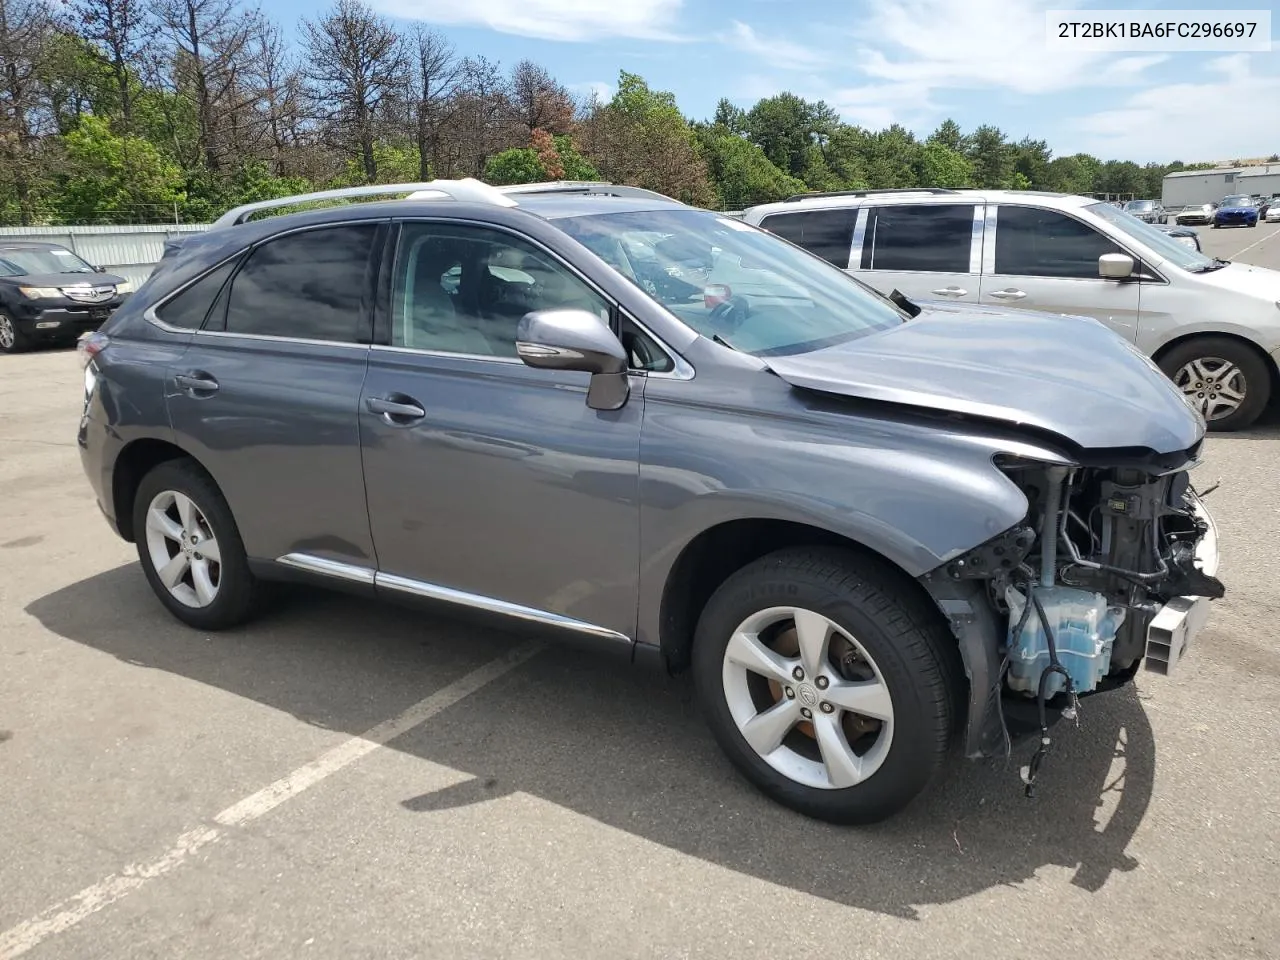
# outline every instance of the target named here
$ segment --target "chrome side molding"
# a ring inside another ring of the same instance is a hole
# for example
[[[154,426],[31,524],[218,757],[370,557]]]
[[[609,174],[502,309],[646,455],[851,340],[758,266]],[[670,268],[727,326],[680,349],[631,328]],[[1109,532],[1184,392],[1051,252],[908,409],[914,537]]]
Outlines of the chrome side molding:
[[[605,640],[632,644],[632,637],[602,626],[555,613],[473,593],[302,553],[291,553],[277,559],[277,563],[318,575],[371,585],[409,595],[465,607]]]
[[[312,573],[344,580],[371,585],[375,584],[375,570],[368,568],[302,553],[292,553],[278,558],[277,563]]]

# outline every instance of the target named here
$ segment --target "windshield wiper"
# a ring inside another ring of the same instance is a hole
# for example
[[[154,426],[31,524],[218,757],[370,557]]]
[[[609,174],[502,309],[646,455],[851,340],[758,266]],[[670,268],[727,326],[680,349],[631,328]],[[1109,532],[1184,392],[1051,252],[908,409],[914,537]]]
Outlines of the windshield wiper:
[[[726,347],[737,352],[742,352],[718,334],[713,334],[712,338],[713,342]]]
[[[1231,264],[1231,261],[1215,257],[1212,263],[1206,264],[1194,270],[1195,273],[1205,273],[1219,270]]]

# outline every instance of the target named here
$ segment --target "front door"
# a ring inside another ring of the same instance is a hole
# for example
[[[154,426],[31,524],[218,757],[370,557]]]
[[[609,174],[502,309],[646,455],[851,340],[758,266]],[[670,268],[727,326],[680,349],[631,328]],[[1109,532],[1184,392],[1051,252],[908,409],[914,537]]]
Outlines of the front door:
[[[414,220],[403,225],[391,279],[388,344],[374,346],[359,410],[368,506],[383,588],[462,604],[592,632],[597,628],[634,636],[638,569],[638,460],[644,381],[638,377],[629,401],[618,411],[595,411],[586,405],[588,374],[530,369],[517,358],[514,335],[521,316],[535,309],[583,307],[608,320],[611,307],[602,295],[545,250],[499,228]]]
[[[1090,225],[1055,209],[1004,204],[998,206],[994,224],[994,244],[988,240],[981,284],[981,302],[987,304],[1064,314],[1089,316],[1099,320],[1132,343],[1137,337],[1141,283],[1135,280],[1118,281],[1100,278],[1098,259],[1104,254],[1126,252]]]
[[[251,558],[269,560],[298,555],[373,569],[373,553],[364,496],[357,411],[369,350],[373,255],[379,225],[361,222],[285,234],[256,246],[227,285],[206,292],[217,299],[184,354],[165,376],[169,410],[177,440],[208,469],[229,503]]]

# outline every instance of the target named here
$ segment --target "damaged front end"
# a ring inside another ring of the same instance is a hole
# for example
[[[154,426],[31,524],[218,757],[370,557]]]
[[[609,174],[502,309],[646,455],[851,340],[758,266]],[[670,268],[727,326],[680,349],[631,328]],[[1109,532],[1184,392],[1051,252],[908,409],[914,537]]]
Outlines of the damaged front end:
[[[1075,716],[1079,698],[1128,683],[1142,666],[1163,675],[1171,672],[1206,619],[1209,600],[1221,598],[1225,589],[1217,577],[1217,536],[1212,520],[1191,484],[1188,471],[1195,462],[1194,451],[1172,457],[1111,456],[1078,463],[1049,463],[1012,457],[997,459],[997,465],[1028,499],[1028,513],[1022,523],[926,575],[922,580],[949,618],[959,640],[970,682],[966,753],[976,757],[1008,753],[1012,732],[1039,730],[1040,746],[1022,776],[1032,795],[1037,771],[1050,745],[1048,730],[1053,719]]]

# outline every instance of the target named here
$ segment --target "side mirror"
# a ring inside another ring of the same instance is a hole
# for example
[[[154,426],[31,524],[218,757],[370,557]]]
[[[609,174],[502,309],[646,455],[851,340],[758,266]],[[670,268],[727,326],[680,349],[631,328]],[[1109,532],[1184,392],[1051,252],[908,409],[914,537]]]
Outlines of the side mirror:
[[[579,309],[556,309],[530,312],[522,318],[517,328],[516,345],[518,357],[528,366],[543,369],[583,371],[592,374],[587,399],[587,405],[596,410],[617,410],[625,404],[629,396],[628,359],[622,344],[603,321],[593,313]]]
[[[99,265],[93,268],[96,273],[106,273],[106,268]]]
[[[1103,279],[1120,280],[1127,279],[1132,276],[1135,266],[1133,258],[1125,254],[1112,253],[1101,255],[1099,259],[1099,274]]]

